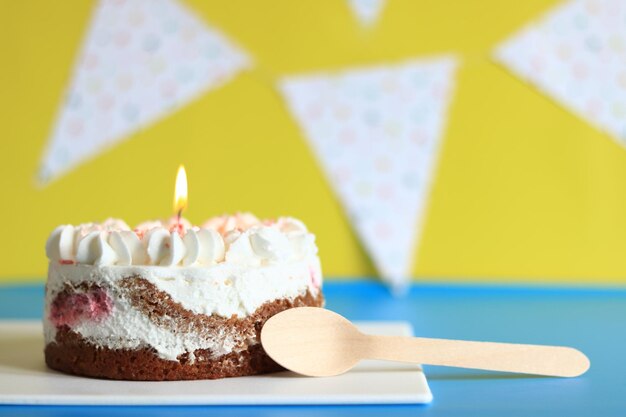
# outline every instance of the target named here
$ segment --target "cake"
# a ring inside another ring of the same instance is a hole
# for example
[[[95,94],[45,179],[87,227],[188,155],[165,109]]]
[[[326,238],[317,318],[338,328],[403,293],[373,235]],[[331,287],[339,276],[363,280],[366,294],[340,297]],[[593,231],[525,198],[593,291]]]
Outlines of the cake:
[[[249,213],[211,218],[200,227],[190,225],[185,219],[145,222],[132,229],[120,220],[110,219],[98,224],[64,225],[53,230],[45,246],[49,262],[44,313],[45,361],[50,368],[66,373],[92,377],[126,380],[170,380],[211,379],[258,374],[282,370],[265,353],[260,343],[260,331],[267,318],[291,307],[323,305],[321,269],[314,237],[300,221],[288,217],[261,221]]]

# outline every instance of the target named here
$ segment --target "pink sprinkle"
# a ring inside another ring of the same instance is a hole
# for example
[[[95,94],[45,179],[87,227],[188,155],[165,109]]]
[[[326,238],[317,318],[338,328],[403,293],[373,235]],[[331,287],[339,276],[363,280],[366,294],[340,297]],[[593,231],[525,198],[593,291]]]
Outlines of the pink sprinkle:
[[[71,326],[82,320],[100,320],[109,315],[112,309],[112,301],[106,292],[102,289],[97,287],[82,293],[62,293],[57,296],[52,303],[50,313],[50,319],[54,325],[58,327],[66,325]]]
[[[320,286],[320,281],[318,276],[314,268],[310,266],[309,267],[309,271],[311,283],[314,288],[319,288]]]
[[[144,229],[134,229],[134,233],[136,234],[140,241],[141,240],[142,240],[146,232],[146,230]]]
[[[69,265],[74,264],[74,261],[70,260],[61,259],[63,260],[59,260],[59,263],[63,265]]]
[[[179,235],[180,237],[184,237],[184,236],[186,233],[186,229],[183,223],[175,223],[170,226],[169,231],[172,232],[176,231]],[[169,244],[165,244],[167,245],[165,246],[169,248]]]

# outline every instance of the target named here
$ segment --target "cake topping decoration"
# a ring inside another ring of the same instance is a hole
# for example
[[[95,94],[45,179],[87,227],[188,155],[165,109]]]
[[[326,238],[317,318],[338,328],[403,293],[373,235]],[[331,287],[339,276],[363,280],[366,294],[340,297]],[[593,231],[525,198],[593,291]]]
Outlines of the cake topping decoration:
[[[220,234],[225,235],[234,230],[244,231],[253,226],[261,224],[261,222],[257,217],[250,213],[237,213],[233,215],[225,215],[212,218],[205,222],[202,227],[204,228],[217,230]]]
[[[63,261],[74,261],[74,245],[75,231],[73,226],[69,225],[62,225],[55,229],[50,236],[46,244],[46,255],[50,260]]]
[[[161,260],[160,265],[165,266],[174,266],[179,264],[186,255],[186,248],[180,235],[179,231],[170,231],[170,241],[165,243],[165,247],[166,249],[164,258]]]
[[[127,230],[122,230],[118,231],[111,231],[109,236],[108,243],[116,253],[117,257],[117,265],[122,265],[126,266],[131,265],[141,265],[147,263],[147,255],[144,250],[142,243],[139,237],[135,232]]]
[[[254,229],[250,236],[251,245],[254,251],[257,255],[270,261],[287,261],[291,259],[293,255],[293,250],[287,237],[277,229],[272,227],[261,227]]]
[[[76,251],[76,261],[79,263],[97,265],[109,265],[114,264],[117,260],[117,256],[114,250],[105,240],[106,236],[102,231],[93,231],[81,237],[78,241]]]
[[[226,240],[228,245],[225,256],[225,261],[229,263],[238,264],[249,266],[259,266],[261,263],[261,258],[257,256],[252,247],[250,240],[250,233],[247,231],[241,232],[237,230],[233,230],[227,234]]]
[[[224,240],[218,232],[212,229],[193,228],[188,230],[183,239],[185,245],[187,250],[186,254],[182,262],[183,266],[188,266],[196,264],[205,265],[211,265],[224,260],[225,250]]]
[[[145,245],[149,263],[153,265],[160,265],[172,245],[171,242],[171,233],[166,229],[162,227],[157,227],[148,231],[145,235],[143,240]]]
[[[264,265],[297,261],[316,255],[315,238],[301,221],[288,217],[262,221],[250,213],[238,213],[230,216],[226,215],[212,218],[205,222],[202,227],[192,226],[188,219],[173,217],[164,221],[150,221],[142,223],[132,230],[126,223],[118,219],[108,219],[102,223],[87,223],[76,226],[64,225],[57,227],[50,236],[46,245],[46,253],[49,259],[63,264],[74,263],[93,265],[110,265],[129,266],[133,265],[176,266],[193,266],[206,267],[223,262],[244,265]]]

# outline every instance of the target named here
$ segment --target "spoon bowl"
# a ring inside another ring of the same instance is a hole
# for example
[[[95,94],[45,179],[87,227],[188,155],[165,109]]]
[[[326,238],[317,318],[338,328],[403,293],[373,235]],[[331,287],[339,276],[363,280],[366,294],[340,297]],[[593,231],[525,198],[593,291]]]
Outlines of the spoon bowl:
[[[298,373],[310,376],[333,376],[346,372],[359,362],[363,343],[365,336],[349,321],[337,313],[322,308],[310,307],[303,307],[286,310],[291,313],[285,316],[281,313],[272,317],[264,324],[261,334],[262,346],[271,358],[280,365]]]

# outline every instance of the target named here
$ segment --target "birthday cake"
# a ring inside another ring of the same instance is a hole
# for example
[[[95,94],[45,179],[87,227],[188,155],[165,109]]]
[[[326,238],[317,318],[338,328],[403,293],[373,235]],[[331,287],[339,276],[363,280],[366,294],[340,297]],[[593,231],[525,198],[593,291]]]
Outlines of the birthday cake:
[[[111,219],[99,224],[65,225],[54,229],[45,246],[49,265],[44,314],[45,360],[49,367],[63,372],[93,377],[129,380],[161,380],[210,379],[266,373],[282,369],[265,354],[260,343],[260,330],[267,319],[285,309],[301,306],[323,306],[322,277],[315,239],[302,222],[292,218],[261,221],[249,213],[211,218],[199,228],[182,219],[148,222],[131,229],[123,221]]]

